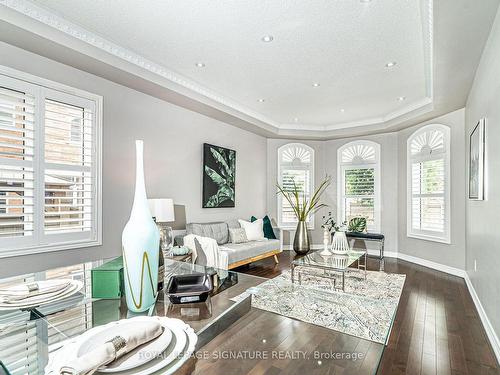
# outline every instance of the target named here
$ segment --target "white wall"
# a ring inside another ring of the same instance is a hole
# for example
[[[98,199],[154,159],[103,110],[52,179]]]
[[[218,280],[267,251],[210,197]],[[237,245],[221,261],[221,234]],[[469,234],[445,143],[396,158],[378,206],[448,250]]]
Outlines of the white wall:
[[[485,167],[486,177],[486,199],[482,201],[466,200],[466,271],[498,337],[500,334],[500,229],[500,125],[500,9],[499,9],[487,43],[480,62],[473,85],[466,104],[465,118],[466,130],[465,139],[468,148],[469,135],[479,119],[486,118],[486,163]],[[478,270],[474,271],[474,260]]]
[[[130,212],[133,196],[135,168],[134,163],[134,139],[143,139],[145,146],[145,167],[147,190],[149,197],[172,197],[177,205],[185,205],[187,221],[215,221],[241,217],[248,218],[252,215],[262,216],[266,210],[266,140],[262,137],[176,106],[100,78],[0,42],[0,64],[101,95],[104,99],[103,130],[103,246],[28,256],[0,259],[0,277],[93,259],[115,256],[121,253],[121,232]],[[202,147],[203,142],[215,144],[235,149],[237,153],[236,190],[236,207],[221,209],[201,209]]]
[[[464,233],[465,225],[465,175],[464,108],[434,119],[403,130],[398,133],[399,151],[398,157],[399,163],[399,226],[398,230],[399,236],[399,252],[405,254],[459,269],[465,269],[465,237]],[[451,217],[451,244],[446,244],[407,237],[407,163],[406,148],[407,140],[417,129],[429,124],[441,124],[449,126],[451,130],[451,146],[450,167],[451,181],[450,185]]]

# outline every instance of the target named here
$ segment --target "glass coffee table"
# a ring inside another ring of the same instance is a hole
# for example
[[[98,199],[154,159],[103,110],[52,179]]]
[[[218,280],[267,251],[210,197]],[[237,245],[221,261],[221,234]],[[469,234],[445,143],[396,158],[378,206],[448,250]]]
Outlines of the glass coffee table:
[[[326,255],[322,255],[320,251],[316,251],[305,256],[292,261],[291,268],[291,280],[293,284],[295,281],[295,275],[297,272],[299,284],[301,284],[301,273],[306,272],[308,268],[320,269],[324,271],[323,274],[314,274],[318,277],[322,277],[334,280],[334,288],[345,291],[345,274],[347,271],[355,269],[359,271],[364,271],[364,277],[366,278],[367,251],[362,251],[350,250],[347,254],[343,255],[336,254]],[[341,288],[336,287],[337,276],[340,276],[341,282]],[[357,268],[350,267],[357,262]],[[300,269],[296,270],[296,267],[301,267]]]

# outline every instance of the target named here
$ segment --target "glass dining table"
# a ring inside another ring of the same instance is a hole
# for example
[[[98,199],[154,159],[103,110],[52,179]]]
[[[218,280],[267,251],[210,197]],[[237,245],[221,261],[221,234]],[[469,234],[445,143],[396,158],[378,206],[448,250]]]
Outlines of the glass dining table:
[[[210,348],[221,340],[214,339],[221,335],[233,336],[237,335],[240,341],[235,342],[235,350],[240,347],[247,351],[260,349],[253,336],[267,332],[270,328],[265,325],[277,318],[282,326],[302,324],[307,333],[309,324],[292,319],[285,314],[263,311],[252,306],[253,291],[259,293],[259,287],[268,290],[271,282],[276,291],[294,289],[299,297],[295,303],[304,305],[300,309],[310,309],[310,305],[338,304],[347,298],[346,294],[334,291],[316,290],[305,285],[291,284],[288,278],[268,279],[234,271],[218,270],[175,260],[165,259],[165,273],[163,285],[167,285],[170,278],[174,275],[201,273],[212,275],[214,282],[214,288],[207,300],[201,303],[172,304],[163,288],[159,291],[157,301],[149,310],[139,314],[132,313],[127,308],[124,297],[116,299],[92,298],[92,269],[100,266],[108,261],[103,259],[4,279],[0,279],[0,287],[26,282],[65,278],[69,278],[81,281],[84,286],[78,293],[59,301],[24,310],[0,311],[0,374],[43,374],[50,358],[67,342],[95,327],[139,315],[154,316],[163,316],[181,319],[193,328],[198,337],[196,350]],[[362,343],[371,356],[373,364],[365,365],[367,374],[375,373],[385,346],[324,328],[315,327],[332,336],[332,341],[345,340]],[[301,347],[299,336],[295,337],[292,329],[289,340],[297,340],[297,344],[291,344],[289,349]],[[197,365],[206,374],[219,373],[207,371],[202,360],[196,359]],[[192,369],[181,373],[198,372]]]
[[[181,319],[193,328],[198,337],[197,348],[201,347],[210,341],[238,319],[250,311],[252,297],[232,299],[249,289],[267,280],[265,279],[231,271],[212,269],[189,263],[172,260],[165,260],[165,278],[166,282],[173,275],[204,273],[211,275],[215,282],[213,291],[203,303],[172,304],[163,290],[159,291],[156,303],[143,313],[132,313],[127,308],[125,298],[112,299],[92,298],[91,285],[91,270],[109,260],[100,260],[27,275],[22,275],[0,281],[0,287],[20,282],[31,282],[59,278],[71,278],[83,282],[83,288],[77,293],[63,300],[24,310],[0,311],[0,360],[4,369],[0,365],[0,375],[2,370],[9,374],[42,374],[51,354],[63,346],[66,341],[94,327],[99,326],[115,321],[142,315],[149,316],[163,316]]]

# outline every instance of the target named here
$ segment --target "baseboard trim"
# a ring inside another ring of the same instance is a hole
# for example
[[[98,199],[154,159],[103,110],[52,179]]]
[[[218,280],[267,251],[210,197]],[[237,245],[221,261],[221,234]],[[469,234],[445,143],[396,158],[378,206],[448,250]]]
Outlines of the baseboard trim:
[[[464,277],[467,287],[472,298],[479,315],[481,321],[493,350],[496,357],[498,363],[500,364],[500,341],[482,305],[480,300],[470,279],[466,272]]]
[[[449,266],[439,263],[420,258],[416,257],[406,254],[402,253],[398,253],[397,258],[426,267],[463,278],[465,279],[466,271],[464,270]]]
[[[466,271],[461,269],[445,265],[399,252],[385,251],[383,256],[390,258],[395,258],[407,261],[413,263],[439,271],[459,277],[463,278],[477,310],[481,321],[487,335],[489,341],[498,363],[500,363],[500,340],[493,327],[486,313],[470,279]],[[375,249],[369,249],[368,252],[369,255],[379,256],[379,251]],[[312,249],[318,250],[323,248],[323,245],[313,245]]]

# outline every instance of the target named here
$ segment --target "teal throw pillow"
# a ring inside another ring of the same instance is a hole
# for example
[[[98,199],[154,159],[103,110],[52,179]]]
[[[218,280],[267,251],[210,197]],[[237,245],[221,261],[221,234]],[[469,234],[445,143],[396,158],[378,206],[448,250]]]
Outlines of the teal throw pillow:
[[[264,237],[268,239],[276,239],[276,237],[273,230],[270,218],[266,215],[263,219],[263,227]],[[251,222],[253,222],[257,220],[258,219],[254,216],[251,217]]]

